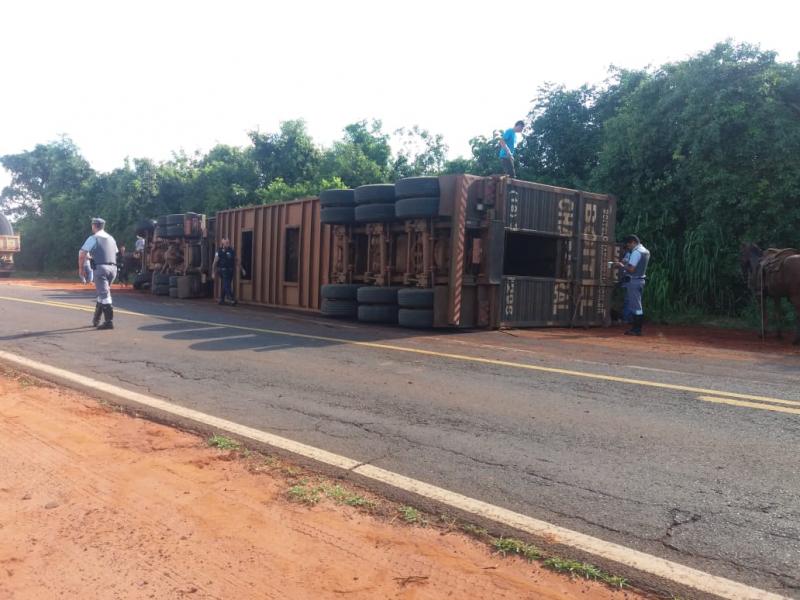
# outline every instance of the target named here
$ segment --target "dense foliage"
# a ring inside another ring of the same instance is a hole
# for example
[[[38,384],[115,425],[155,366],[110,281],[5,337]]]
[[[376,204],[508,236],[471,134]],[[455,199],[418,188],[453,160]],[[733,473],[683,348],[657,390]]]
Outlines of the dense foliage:
[[[518,176],[525,179],[616,194],[620,205],[619,233],[638,232],[653,253],[649,302],[662,313],[693,309],[730,314],[740,309],[746,298],[737,270],[738,246],[744,240],[779,246],[800,246],[800,62],[779,62],[774,54],[752,46],[723,43],[690,59],[652,69],[633,71],[613,68],[607,82],[571,89],[550,83],[538,91],[518,153]],[[0,163],[13,175],[12,183],[0,194],[1,209],[18,217],[17,226],[24,236],[21,266],[40,270],[71,267],[74,251],[86,233],[87,217],[100,213],[109,220],[109,228],[122,237],[131,236],[134,223],[141,217],[188,210],[211,213],[228,207],[272,202],[313,194],[326,187],[355,186],[419,174],[460,173],[490,174],[498,172],[497,133],[471,139],[471,156],[448,161],[442,137],[414,127],[387,135],[380,121],[362,121],[346,126],[341,139],[324,149],[313,142],[302,120],[285,122],[276,133],[251,132],[248,147],[217,146],[204,155],[178,155],[163,163],[134,158],[110,173],[95,172],[68,138],[37,146],[31,151],[0,157]]]

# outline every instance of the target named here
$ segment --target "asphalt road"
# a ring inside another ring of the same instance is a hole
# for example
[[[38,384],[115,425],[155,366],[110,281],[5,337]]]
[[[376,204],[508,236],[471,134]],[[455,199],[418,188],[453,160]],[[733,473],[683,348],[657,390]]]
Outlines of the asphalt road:
[[[633,340],[568,331],[423,333],[325,320],[317,316],[242,307],[225,308],[208,301],[169,300],[136,293],[116,294],[115,305],[144,315],[117,314],[115,331],[96,331],[86,326],[92,315],[57,303],[93,307],[91,294],[9,285],[0,287],[3,349],[316,446],[541,519],[757,587],[800,598],[800,355],[736,352],[670,349],[656,337]],[[716,393],[680,390],[675,386],[708,389]],[[378,343],[369,347],[347,343],[354,340]],[[732,393],[772,400],[730,397]]]

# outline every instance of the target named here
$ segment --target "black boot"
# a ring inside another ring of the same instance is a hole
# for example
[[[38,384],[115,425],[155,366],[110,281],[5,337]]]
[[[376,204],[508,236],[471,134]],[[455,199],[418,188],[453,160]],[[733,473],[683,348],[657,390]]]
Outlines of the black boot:
[[[96,304],[95,311],[93,316],[92,325],[96,328],[100,323],[103,305],[98,302]]]
[[[105,319],[104,323],[97,328],[101,330],[110,329],[114,329],[113,320],[113,305],[107,304],[103,306],[103,312]]]
[[[633,320],[633,327],[629,330],[625,332],[625,335],[642,336],[643,315],[634,315]]]

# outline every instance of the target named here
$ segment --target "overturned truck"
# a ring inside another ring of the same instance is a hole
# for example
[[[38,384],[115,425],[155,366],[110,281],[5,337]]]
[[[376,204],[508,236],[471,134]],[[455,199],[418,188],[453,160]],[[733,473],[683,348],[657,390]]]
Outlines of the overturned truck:
[[[241,260],[233,287],[242,303],[316,311],[328,316],[357,318],[364,322],[395,323],[410,327],[451,327],[600,326],[609,324],[614,275],[608,263],[616,258],[615,235],[616,205],[615,197],[495,176],[456,175],[402,179],[394,184],[367,185],[353,190],[328,190],[318,198],[222,211],[216,215],[215,245],[222,237],[230,238]]]

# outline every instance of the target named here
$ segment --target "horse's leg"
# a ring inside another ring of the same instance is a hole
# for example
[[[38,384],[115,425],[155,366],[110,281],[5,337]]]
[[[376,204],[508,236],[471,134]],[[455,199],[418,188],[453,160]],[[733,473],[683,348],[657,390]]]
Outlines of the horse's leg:
[[[782,330],[783,314],[781,302],[781,297],[777,296],[773,297],[775,312],[776,331],[776,335],[777,339],[782,339]]]
[[[794,345],[800,345],[800,292],[790,298],[793,305],[795,309],[796,317],[796,331],[795,338],[793,342]]]

